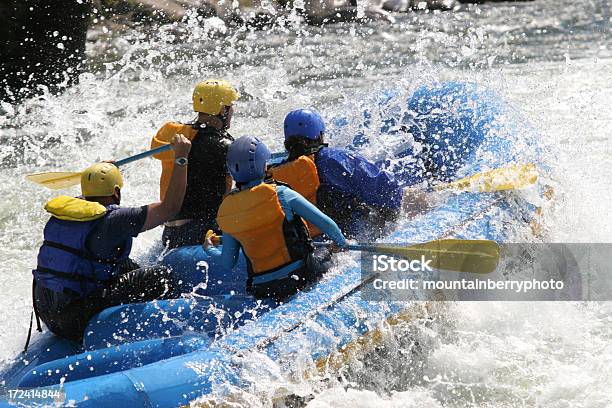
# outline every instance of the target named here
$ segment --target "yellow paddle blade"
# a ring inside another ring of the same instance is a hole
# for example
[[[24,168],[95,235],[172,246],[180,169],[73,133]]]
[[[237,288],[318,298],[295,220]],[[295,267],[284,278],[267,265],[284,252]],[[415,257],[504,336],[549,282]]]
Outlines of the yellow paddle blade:
[[[451,183],[439,185],[434,187],[434,191],[438,191],[450,189],[462,191],[475,192],[492,192],[524,188],[537,182],[538,174],[534,164],[526,164],[524,165],[514,165],[503,168],[486,171],[461,179]]]
[[[432,268],[441,270],[482,274],[487,274],[493,272],[497,267],[500,257],[500,247],[495,241],[487,240],[475,240],[446,239],[442,240],[437,240],[405,247],[383,246],[374,246],[377,252],[385,253],[411,259],[417,259],[424,255],[426,260],[433,260],[429,264]]]
[[[70,187],[75,185],[80,184],[81,172],[46,172],[44,173],[39,173],[26,175],[26,179],[30,181],[44,186],[51,189],[57,190]]]

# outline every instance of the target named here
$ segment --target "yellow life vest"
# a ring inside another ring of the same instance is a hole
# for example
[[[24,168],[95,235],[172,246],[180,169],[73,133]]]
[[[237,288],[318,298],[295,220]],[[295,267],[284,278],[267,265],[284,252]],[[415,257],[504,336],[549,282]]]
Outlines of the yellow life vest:
[[[301,156],[296,159],[271,168],[270,172],[273,179],[288,184],[293,190],[297,192],[313,204],[317,206],[317,193],[320,183],[316,166],[314,160],[314,155],[308,156]],[[306,222],[311,237],[316,237],[322,233],[317,227],[310,223]]]
[[[310,238],[301,218],[296,214],[291,222],[287,220],[277,195],[276,185],[263,183],[251,188],[233,192],[226,196],[218,210],[217,217],[217,223],[224,233],[228,233],[239,242],[251,265],[252,273],[260,274],[272,271],[282,267],[294,261],[304,258],[310,246]]]
[[[106,214],[107,210],[102,204],[73,197],[65,196],[59,196],[46,203],[44,209],[55,217],[59,219],[70,221],[91,221],[102,217]]]

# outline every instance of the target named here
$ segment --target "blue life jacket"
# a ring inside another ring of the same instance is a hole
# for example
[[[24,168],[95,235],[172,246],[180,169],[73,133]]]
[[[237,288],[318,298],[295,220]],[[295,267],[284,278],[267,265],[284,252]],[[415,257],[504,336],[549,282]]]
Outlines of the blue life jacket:
[[[122,264],[128,260],[132,244],[132,238],[127,239],[113,259],[100,259],[86,249],[86,241],[93,228],[114,210],[120,208],[115,205],[106,206],[107,212],[103,217],[90,221],[75,221],[63,220],[52,216],[44,228],[44,242],[39,251],[37,268],[33,272],[36,283],[56,292],[62,292],[67,288],[81,296],[85,296],[98,289],[121,271]]]

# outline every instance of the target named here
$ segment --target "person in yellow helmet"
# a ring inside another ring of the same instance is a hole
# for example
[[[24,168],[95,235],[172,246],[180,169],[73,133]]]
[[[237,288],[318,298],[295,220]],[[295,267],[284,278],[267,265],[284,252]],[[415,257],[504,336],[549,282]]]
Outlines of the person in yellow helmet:
[[[112,163],[97,163],[85,170],[81,176],[82,197],[59,196],[48,202],[44,208],[52,215],[44,229],[44,240],[37,257],[37,267],[33,271],[33,300],[38,326],[40,332],[39,317],[54,334],[73,340],[81,340],[83,331],[91,317],[108,307],[125,303],[148,301],[174,294],[169,270],[163,267],[140,268],[129,257],[133,238],[141,232],[154,228],[175,216],[181,207],[186,188],[187,176],[187,158],[191,145],[190,141],[181,135],[171,141],[176,158],[172,174],[163,201],[135,208],[119,207],[123,182],[120,172]]]
[[[200,244],[207,229],[217,229],[215,219],[217,210],[224,197],[231,189],[232,182],[226,167],[226,157],[228,147],[234,139],[228,132],[234,111],[233,105],[240,95],[228,81],[213,79],[209,79],[197,84],[193,92],[193,109],[198,115],[194,122],[188,123],[169,122],[163,125],[152,140],[151,147],[155,148],[168,143],[175,135],[180,134],[192,141],[192,148],[188,158],[190,163],[188,174],[187,190],[181,210],[171,221],[166,223],[162,238],[164,244],[170,248]],[[162,162],[162,172],[160,180],[160,197],[164,197],[172,172],[174,156],[172,152],[165,152],[154,156]]]

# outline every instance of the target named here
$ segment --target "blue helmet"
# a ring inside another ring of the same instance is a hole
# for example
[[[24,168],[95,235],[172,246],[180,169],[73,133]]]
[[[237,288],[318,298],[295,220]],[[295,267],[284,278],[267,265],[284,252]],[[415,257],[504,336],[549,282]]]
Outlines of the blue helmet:
[[[284,131],[285,139],[294,136],[315,140],[319,138],[325,131],[325,124],[320,114],[315,109],[298,109],[292,111],[287,114],[284,120]]]
[[[229,171],[235,181],[241,183],[245,183],[257,179],[263,179],[265,175],[267,160],[271,157],[271,153],[267,147],[259,138],[251,136],[242,136],[234,141],[229,147],[226,160]]]

